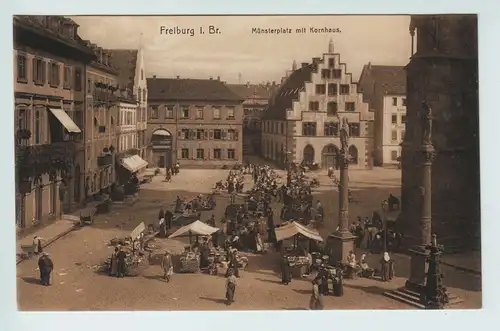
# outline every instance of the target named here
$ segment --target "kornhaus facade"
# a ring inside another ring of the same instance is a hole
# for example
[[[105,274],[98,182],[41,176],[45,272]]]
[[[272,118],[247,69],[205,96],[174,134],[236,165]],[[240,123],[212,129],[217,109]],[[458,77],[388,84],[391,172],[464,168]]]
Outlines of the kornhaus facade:
[[[112,57],[112,64],[118,71],[118,80],[119,92],[117,96],[118,117],[117,138],[117,150],[116,161],[117,179],[119,184],[126,184],[131,174],[140,178],[148,164],[142,157],[144,154],[144,143],[145,127],[144,122],[145,116],[144,100],[147,96],[147,90],[139,87],[144,86],[142,79],[144,80],[144,67],[141,52],[137,50],[109,50]]]
[[[222,82],[216,79],[204,79],[158,78],[154,77],[148,79],[147,85],[149,93],[148,105],[149,109],[147,142],[149,142],[148,155],[148,160],[152,167],[169,167],[178,162],[182,166],[216,167],[227,166],[242,162],[242,146],[243,98],[235,94]]]
[[[86,65],[94,59],[94,52],[84,44],[78,35],[78,25],[72,20],[58,16],[14,16],[14,69],[16,156],[16,223],[21,228],[56,218],[75,209],[83,200],[84,190],[85,149],[83,139],[85,102],[85,77]]]
[[[264,111],[268,106],[269,99],[279,86],[274,81],[263,84],[228,84],[227,86],[236,94],[244,98],[243,107],[243,155],[251,155],[253,154],[260,155],[261,151],[261,122]]]
[[[363,98],[369,105],[371,110],[374,114],[374,146],[373,157],[375,166],[391,165],[395,165],[399,162],[401,154],[401,143],[405,134],[406,112],[406,69],[402,66],[397,66],[375,65],[369,63],[363,67],[358,86],[359,86],[359,91],[363,93]]]
[[[349,151],[352,158],[350,167],[363,169],[372,166],[371,153],[373,146],[373,113],[369,112],[367,103],[363,103],[362,96],[357,90],[357,84],[352,82],[351,74],[346,72],[346,65],[340,62],[340,54],[334,53],[333,44],[330,40],[328,53],[323,54],[322,58],[313,58],[312,63],[302,63],[298,69],[295,61],[291,71],[283,80],[280,88],[271,100],[262,122],[262,148],[264,157],[284,165],[287,161],[302,162],[309,164],[314,163],[323,168],[331,167],[338,168],[340,143],[339,132],[339,120],[347,117],[350,128]]]
[[[87,101],[85,123],[85,142],[86,156],[85,179],[85,192],[87,196],[93,195],[103,191],[108,191],[115,181],[115,167],[114,156],[117,144],[118,105],[115,93],[118,87],[118,71],[111,65],[112,58],[109,52],[93,44],[89,44],[96,54],[96,60],[87,66],[86,76],[87,82]]]

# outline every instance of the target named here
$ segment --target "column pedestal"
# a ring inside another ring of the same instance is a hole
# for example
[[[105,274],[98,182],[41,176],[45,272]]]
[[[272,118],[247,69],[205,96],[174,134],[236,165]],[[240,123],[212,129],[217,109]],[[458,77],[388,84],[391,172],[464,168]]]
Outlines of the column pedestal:
[[[426,259],[428,253],[424,246],[414,246],[408,250],[411,255],[410,270],[410,274],[409,279],[405,283],[405,288],[411,291],[416,292],[420,294],[423,290],[425,285],[428,266]]]
[[[331,254],[330,257],[332,260],[332,262],[339,262],[346,263],[349,252],[355,250],[355,242],[356,236],[354,236],[349,232],[341,232],[337,231],[336,233],[330,234],[328,240],[330,243]]]

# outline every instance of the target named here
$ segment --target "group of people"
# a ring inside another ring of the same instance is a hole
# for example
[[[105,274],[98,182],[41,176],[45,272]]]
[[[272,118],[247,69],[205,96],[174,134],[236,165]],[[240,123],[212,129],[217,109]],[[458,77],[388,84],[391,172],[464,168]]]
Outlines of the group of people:
[[[394,229],[386,224],[386,226],[379,213],[374,212],[372,218],[367,217],[363,220],[358,216],[356,221],[350,225],[350,230],[352,234],[356,236],[356,248],[362,248],[367,249],[374,253],[381,253],[385,250],[397,252],[401,243],[402,235]]]

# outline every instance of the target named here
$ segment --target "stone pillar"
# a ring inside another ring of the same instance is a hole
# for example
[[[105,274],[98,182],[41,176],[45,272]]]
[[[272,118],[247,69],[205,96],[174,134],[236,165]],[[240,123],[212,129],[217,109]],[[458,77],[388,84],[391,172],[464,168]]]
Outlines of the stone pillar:
[[[412,255],[411,257],[410,276],[405,285],[409,289],[421,292],[425,283],[427,265],[426,258],[428,254],[426,247],[431,241],[431,225],[432,209],[431,204],[432,198],[431,183],[432,163],[435,156],[435,152],[433,147],[430,143],[426,143],[416,150],[418,156],[420,168],[419,184],[420,202],[420,214],[415,229],[414,238],[418,241],[409,250]]]
[[[348,188],[349,184],[348,176],[349,158],[347,151],[341,150],[340,153],[340,173],[339,196],[339,227],[337,231],[329,235],[331,245],[330,249],[332,262],[346,262],[349,252],[355,249],[354,241],[356,237],[352,235],[349,229],[349,216],[348,212],[349,200],[349,192]]]

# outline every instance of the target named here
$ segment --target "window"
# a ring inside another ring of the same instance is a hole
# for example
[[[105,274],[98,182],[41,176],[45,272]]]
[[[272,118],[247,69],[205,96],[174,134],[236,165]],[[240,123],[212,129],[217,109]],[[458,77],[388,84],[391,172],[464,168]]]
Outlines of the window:
[[[360,135],[360,124],[358,123],[351,123],[350,125],[349,123],[349,127],[350,133],[348,134],[352,137],[359,137]]]
[[[236,156],[235,149],[228,149],[227,152],[227,158],[231,160],[236,160]]]
[[[234,119],[234,108],[232,107],[227,107],[227,118],[230,119]]]
[[[44,85],[45,83],[45,74],[46,76],[45,69],[45,62],[41,59],[37,58],[33,58],[33,80],[36,85]]]
[[[87,94],[92,94],[93,88],[93,83],[91,78],[90,78],[88,79],[87,80]]]
[[[229,129],[227,133],[227,139],[230,140],[237,140],[237,134],[236,130],[232,129]]]
[[[203,107],[197,107],[196,110],[196,119],[203,119]]]
[[[27,60],[25,56],[23,55],[18,55],[17,58],[17,81],[20,82],[27,82]]]
[[[328,95],[331,96],[336,96],[338,93],[338,85],[336,84],[328,84]]]
[[[181,158],[184,159],[189,159],[189,149],[185,148],[182,148],[181,151]]]
[[[401,140],[403,140],[405,136],[405,130],[402,130],[401,133]]]
[[[392,130],[391,140],[393,141],[397,141],[398,139],[397,140],[398,136],[397,138],[397,132],[396,130]]]
[[[181,129],[181,139],[189,140],[190,138],[190,130],[188,129]]]
[[[397,161],[398,157],[398,152],[396,151],[391,151],[391,160],[393,161]]]
[[[397,99],[398,98],[394,97],[393,96],[392,101],[393,106],[397,106]]]
[[[58,87],[60,84],[60,73],[59,68],[60,68],[59,64],[55,63],[50,63],[50,68],[49,83],[51,87]]]
[[[41,139],[41,120],[40,111],[38,110],[36,110],[35,115],[35,144],[39,144]]]
[[[146,101],[147,97],[147,90],[145,89],[142,90],[143,96],[143,101]]]
[[[222,158],[222,154],[221,149],[217,149],[219,148],[213,150],[214,154],[213,152],[214,156],[214,159],[220,160]]]
[[[204,159],[204,149],[197,149],[196,152],[196,158],[199,159]]]
[[[214,107],[213,110],[213,118],[215,119],[219,119],[221,118],[220,109],[221,108],[218,108]]]
[[[346,102],[345,105],[345,110],[348,111],[355,111],[355,103],[353,102]]]
[[[341,70],[339,69],[334,69],[333,72],[333,78],[341,78]]]
[[[159,117],[159,115],[158,106],[151,106],[150,109],[150,118],[153,119],[158,119]]]
[[[71,67],[67,66],[64,67],[63,80],[63,88],[68,89],[72,88],[71,87]]]
[[[140,103],[141,102],[142,92],[142,91],[139,87],[137,93],[138,102]]]
[[[401,123],[404,124],[406,123],[406,115],[401,115]]]
[[[181,111],[181,118],[184,119],[188,119],[189,117],[189,108],[187,106],[183,106],[182,110]]]
[[[315,101],[311,101],[310,103],[309,101],[309,111],[318,111],[319,109],[319,102]]]
[[[328,122],[330,123],[325,123],[324,128],[324,135],[327,136],[337,136],[338,134],[338,123]]]
[[[205,139],[205,130],[201,129],[197,129],[196,132],[196,138],[197,140],[201,140]]]
[[[325,84],[319,84],[321,85],[316,85],[316,94],[325,94],[326,92],[326,88]]]
[[[284,123],[281,123],[281,134],[285,134],[285,130]]]
[[[144,72],[141,68],[141,80],[145,79],[144,78]]]
[[[330,79],[331,77],[331,70],[327,69],[322,69],[321,71],[321,75],[322,79]]]
[[[402,106],[406,106],[407,104],[406,98],[402,98]]]
[[[340,94],[344,95],[349,94],[350,90],[350,86],[346,84],[341,84],[340,87]]]
[[[214,132],[214,137],[213,139],[217,140],[221,140],[222,138],[222,130],[220,129],[215,129]]]
[[[174,116],[173,106],[166,106],[166,118],[173,118]]]
[[[334,58],[330,58],[328,62],[329,69],[330,68],[334,68],[335,66],[335,60]]]
[[[25,129],[29,129],[28,124],[29,123],[28,121],[27,110],[25,109],[19,109],[17,119],[17,129],[20,130]]]
[[[314,122],[305,122],[304,124],[303,122],[302,135],[305,136],[316,136],[316,123]]]
[[[80,68],[75,68],[75,90],[77,91],[81,91],[82,89],[82,72]]]
[[[393,114],[391,117],[391,120],[392,124],[397,124],[397,114]]]
[[[328,102],[327,107],[327,115],[332,116],[337,114],[338,108],[337,102]]]

